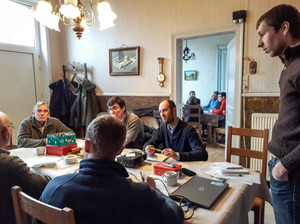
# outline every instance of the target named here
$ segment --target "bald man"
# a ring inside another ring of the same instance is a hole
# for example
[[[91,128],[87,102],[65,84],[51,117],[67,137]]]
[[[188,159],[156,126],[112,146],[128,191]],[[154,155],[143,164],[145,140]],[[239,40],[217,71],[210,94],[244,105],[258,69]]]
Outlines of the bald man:
[[[42,176],[35,173],[31,172],[29,167],[25,164],[23,160],[15,156],[10,156],[10,152],[4,149],[9,143],[12,133],[11,127],[11,123],[9,117],[4,113],[0,111],[0,222],[8,224],[15,223],[15,219],[14,215],[12,199],[11,194],[11,187],[17,185],[21,187],[24,192],[37,199],[39,198],[43,190],[47,184],[50,180],[50,177]]]

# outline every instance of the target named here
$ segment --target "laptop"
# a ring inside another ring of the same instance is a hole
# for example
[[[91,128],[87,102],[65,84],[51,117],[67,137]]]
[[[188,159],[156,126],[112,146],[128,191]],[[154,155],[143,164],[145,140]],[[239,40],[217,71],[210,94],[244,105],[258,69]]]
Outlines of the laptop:
[[[179,201],[182,199],[182,196],[198,206],[203,208],[210,209],[212,206],[228,187],[228,184],[223,182],[213,180],[196,176],[195,176],[189,180],[172,193],[171,193],[170,197],[174,200]]]

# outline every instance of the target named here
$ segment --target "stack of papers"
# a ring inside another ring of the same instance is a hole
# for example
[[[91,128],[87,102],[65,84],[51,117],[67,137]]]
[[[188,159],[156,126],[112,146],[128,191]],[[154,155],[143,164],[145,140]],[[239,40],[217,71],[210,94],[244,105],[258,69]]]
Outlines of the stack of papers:
[[[228,162],[215,162],[211,164],[220,169],[222,174],[248,174],[249,172],[248,170],[239,165],[230,163]]]

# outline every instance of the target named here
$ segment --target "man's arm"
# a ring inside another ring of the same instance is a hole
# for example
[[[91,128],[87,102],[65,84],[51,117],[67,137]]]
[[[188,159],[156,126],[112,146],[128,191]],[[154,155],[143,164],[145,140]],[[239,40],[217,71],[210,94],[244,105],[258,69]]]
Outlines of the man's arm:
[[[273,173],[274,178],[278,179],[279,180],[286,180],[288,173],[293,174],[290,176],[294,176],[295,173],[299,172],[300,164],[299,162],[300,158],[300,144],[298,144],[298,146],[293,150],[281,159],[281,160],[280,164],[276,164],[272,171]]]
[[[139,120],[138,116],[132,116],[128,122],[128,124],[126,126],[127,131],[126,136],[125,145],[126,145],[131,142],[135,142],[140,132],[143,131],[143,126],[140,119]]]
[[[187,139],[192,150],[193,151],[187,152],[181,152],[180,155],[180,161],[207,161],[208,157],[208,153],[207,152],[204,148],[203,144],[199,137],[198,133],[196,132],[195,128],[190,126],[191,127],[188,127]]]
[[[46,139],[43,139],[41,133],[40,134],[38,130],[33,129],[31,125],[30,124],[29,120],[23,120],[20,125],[19,130],[17,136],[17,145],[20,149],[22,147],[33,148],[39,146],[45,146],[46,144]]]

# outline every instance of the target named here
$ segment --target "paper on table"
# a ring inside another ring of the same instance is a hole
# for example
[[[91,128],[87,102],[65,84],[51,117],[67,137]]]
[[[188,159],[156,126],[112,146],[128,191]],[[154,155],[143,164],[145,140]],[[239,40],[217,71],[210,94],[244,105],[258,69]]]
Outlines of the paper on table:
[[[55,167],[56,163],[57,162],[46,162],[44,163],[36,164],[31,167],[32,168],[36,169],[43,168],[51,168]]]
[[[160,153],[155,153],[150,156],[148,154],[147,159],[148,161],[159,162],[163,161],[164,159],[169,158],[164,155]]]
[[[219,167],[223,169],[239,169],[244,168],[240,165],[239,165],[227,162],[213,162],[212,165]]]
[[[243,169],[220,169],[222,174],[247,174],[250,172],[246,169],[242,168]]]
[[[261,177],[259,172],[256,172],[252,170],[247,170],[250,172],[247,174],[245,174],[241,176],[238,174],[223,174],[219,168],[217,167],[211,166],[211,169],[205,171],[205,173],[211,176],[233,180],[245,183],[250,185],[254,183],[259,184],[261,184]]]

